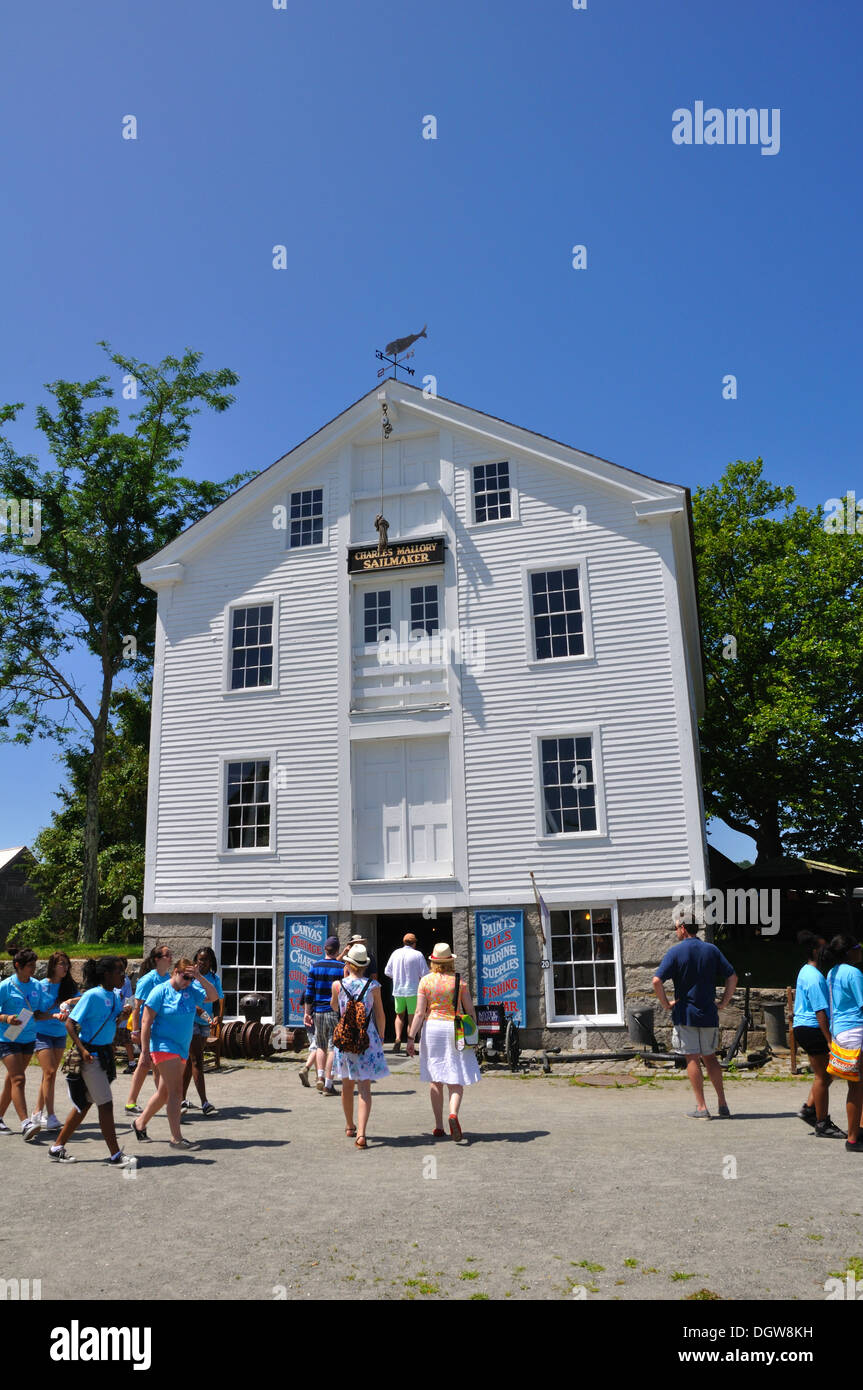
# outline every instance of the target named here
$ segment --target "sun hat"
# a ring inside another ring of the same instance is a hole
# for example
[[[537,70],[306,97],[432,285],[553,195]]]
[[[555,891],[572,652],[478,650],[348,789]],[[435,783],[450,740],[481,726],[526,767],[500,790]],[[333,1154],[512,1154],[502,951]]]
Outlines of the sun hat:
[[[369,963],[370,959],[366,950],[365,946],[357,944],[351,947],[347,953],[345,959],[352,964],[361,967],[366,967]]]
[[[439,942],[435,946],[433,951],[429,959],[434,962],[447,962],[458,958],[452,951],[449,943]]]
[[[353,934],[349,939],[349,944],[358,943],[365,943],[367,938],[359,934]]]

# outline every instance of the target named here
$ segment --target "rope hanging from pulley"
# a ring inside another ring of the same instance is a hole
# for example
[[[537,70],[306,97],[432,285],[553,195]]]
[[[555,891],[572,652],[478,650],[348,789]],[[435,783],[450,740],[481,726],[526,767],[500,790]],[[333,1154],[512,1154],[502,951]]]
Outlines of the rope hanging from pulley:
[[[375,519],[375,527],[378,532],[378,553],[382,554],[388,547],[388,522],[383,515],[384,501],[384,444],[392,432],[393,427],[388,417],[388,405],[384,400],[381,404],[382,413],[381,446],[380,493],[380,510]]]

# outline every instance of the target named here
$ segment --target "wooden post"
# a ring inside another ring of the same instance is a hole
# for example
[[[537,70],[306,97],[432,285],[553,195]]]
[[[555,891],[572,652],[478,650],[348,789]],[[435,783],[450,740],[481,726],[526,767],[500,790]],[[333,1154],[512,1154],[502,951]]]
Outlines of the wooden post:
[[[793,1029],[794,1005],[794,990],[788,986],[786,991],[788,1011],[788,1040],[791,1058],[791,1075],[797,1075],[797,1061],[796,1057],[797,1047]]]

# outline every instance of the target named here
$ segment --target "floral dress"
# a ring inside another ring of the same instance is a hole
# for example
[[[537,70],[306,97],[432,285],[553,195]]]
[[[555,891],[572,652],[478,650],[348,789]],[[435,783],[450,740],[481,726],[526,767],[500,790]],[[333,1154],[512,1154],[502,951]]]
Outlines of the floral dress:
[[[382,1042],[374,1020],[374,991],[381,987],[377,981],[367,982],[365,978],[352,976],[341,979],[338,999],[340,1015],[344,1015],[348,994],[357,999],[368,982],[368,988],[363,998],[368,1020],[369,1048],[362,1054],[351,1054],[335,1048],[333,1074],[337,1079],[358,1081],[380,1079],[390,1075],[385,1059]]]

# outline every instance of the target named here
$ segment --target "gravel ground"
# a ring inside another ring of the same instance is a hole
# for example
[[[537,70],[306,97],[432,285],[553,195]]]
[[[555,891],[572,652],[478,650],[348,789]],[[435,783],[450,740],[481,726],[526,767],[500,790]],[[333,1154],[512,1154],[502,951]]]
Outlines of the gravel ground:
[[[693,1121],[685,1116],[692,1097],[684,1077],[672,1072],[633,1078],[604,1066],[580,1077],[492,1074],[466,1093],[463,1114],[467,1143],[431,1139],[431,1110],[414,1062],[392,1058],[392,1078],[375,1086],[369,1149],[363,1153],[345,1136],[341,1104],[298,1085],[298,1061],[291,1057],[208,1075],[209,1094],[220,1113],[208,1120],[193,1111],[184,1132],[202,1144],[195,1155],[173,1154],[162,1116],[150,1123],[151,1145],[138,1145],[121,1121],[121,1139],[141,1163],[130,1180],[104,1166],[105,1147],[95,1124],[87,1123],[69,1145],[79,1161],[65,1168],[48,1162],[46,1140],[26,1146],[18,1135],[1,1137],[5,1194],[21,1194],[0,1235],[0,1277],[42,1279],[42,1299],[69,1299],[80,1285],[83,1249],[91,1297],[182,1299],[495,1299],[679,1300],[712,1294],[724,1299],[824,1300],[827,1276],[863,1266],[863,1196],[857,1197],[863,1162],[839,1141],[818,1141],[796,1116],[809,1081],[749,1076],[728,1081],[732,1120]],[[120,1199],[114,1240],[94,1239],[96,1211]],[[113,1089],[119,1121],[130,1078],[119,1078]],[[843,1106],[838,1092],[832,1114],[842,1124]]]

